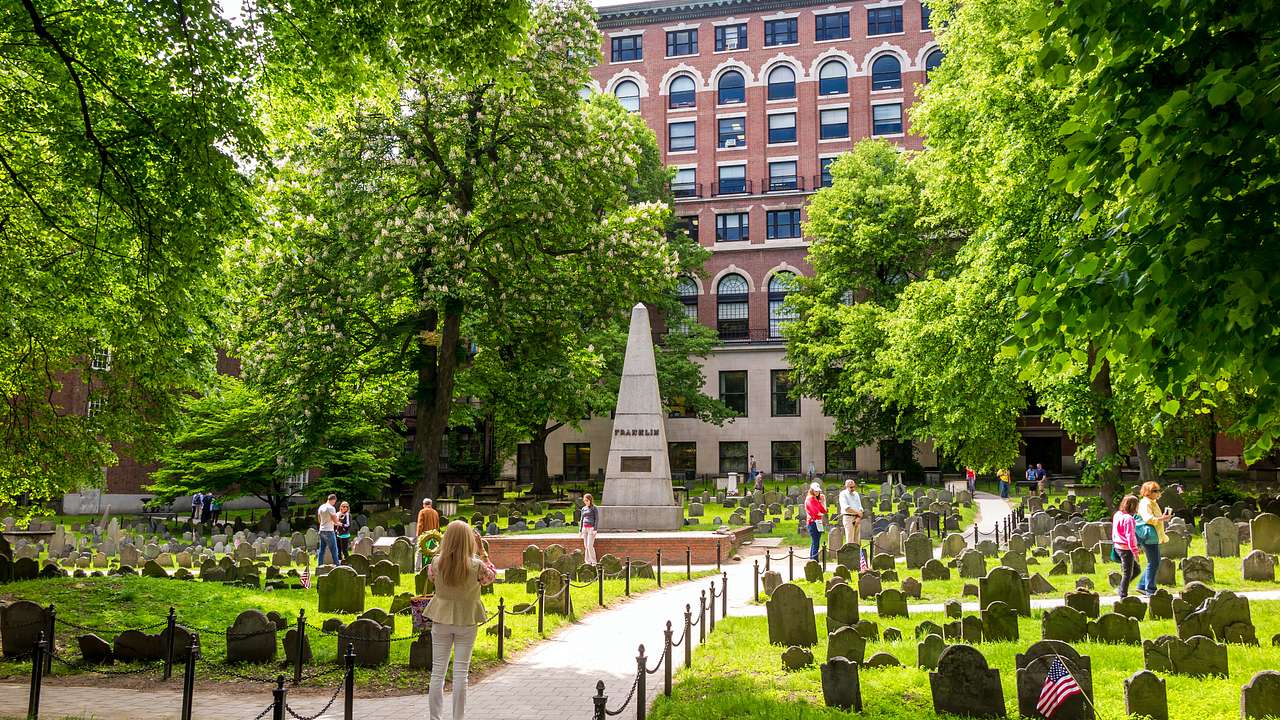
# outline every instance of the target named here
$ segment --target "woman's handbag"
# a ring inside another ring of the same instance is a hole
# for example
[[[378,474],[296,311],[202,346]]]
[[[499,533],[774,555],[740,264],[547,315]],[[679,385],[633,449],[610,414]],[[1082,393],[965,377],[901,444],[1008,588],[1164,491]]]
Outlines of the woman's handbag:
[[[814,521],[817,527],[818,532],[821,533],[825,531],[825,526],[823,520],[817,519]]]
[[[1159,543],[1158,534],[1154,526],[1150,524],[1140,517],[1135,517],[1135,534],[1139,543],[1143,545],[1151,545]]]

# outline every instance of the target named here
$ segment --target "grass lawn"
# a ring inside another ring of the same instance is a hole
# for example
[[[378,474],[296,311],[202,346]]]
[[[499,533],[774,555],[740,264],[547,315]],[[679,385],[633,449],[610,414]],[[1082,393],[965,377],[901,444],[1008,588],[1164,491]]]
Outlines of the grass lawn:
[[[305,609],[308,623],[318,628],[328,617],[341,617],[349,623],[354,617],[318,613],[316,590],[265,591],[197,581],[179,581],[127,576],[74,579],[68,578],[16,582],[3,587],[0,593],[2,600],[25,599],[56,606],[58,617],[83,626],[116,630],[144,627],[166,620],[169,606],[175,606],[179,623],[214,632],[201,634],[203,657],[217,666],[200,672],[200,680],[233,681],[233,673],[270,678],[283,671],[291,677],[291,670],[284,667],[284,652],[278,648],[278,664],[220,666],[226,654],[225,630],[244,609],[274,610],[296,622],[299,609]],[[427,672],[407,668],[410,640],[392,642],[390,664],[379,668],[357,670],[357,685],[365,692],[421,691],[427,680]],[[505,617],[512,636],[504,643],[507,658],[540,641],[535,613]],[[498,583],[494,594],[482,596],[490,613],[496,612],[498,598],[504,598],[508,609],[519,603],[535,603],[535,597],[523,585]],[[472,663],[473,675],[480,675],[498,665],[496,636],[481,633],[477,640]],[[315,663],[332,665],[338,657],[337,637],[312,630],[308,632]],[[579,617],[599,609],[595,584],[571,590],[576,613]],[[74,637],[82,632],[60,624],[57,633],[58,654],[71,658],[80,657]],[[0,676],[18,681],[30,676],[30,662],[0,661]],[[625,580],[605,580],[605,606],[624,601]],[[393,638],[414,636],[408,614],[396,617]],[[570,621],[567,617],[546,615],[543,628],[547,636]],[[305,685],[330,688],[336,684],[339,674],[304,681]],[[656,581],[632,578],[631,589],[635,594],[656,588]],[[389,609],[391,598],[366,596],[366,608]],[[684,580],[684,570],[663,573],[666,584]],[[413,592],[413,575],[403,575],[399,590]],[[56,676],[76,673],[55,661],[52,672]],[[97,633],[110,643],[116,633]],[[314,664],[304,669],[304,675],[322,668]],[[695,578],[715,573],[701,572]]]
[[[782,647],[769,646],[766,617],[731,617],[718,623],[706,644],[695,651],[692,668],[682,669],[677,675],[671,698],[662,697],[659,684],[656,703],[649,717],[655,720],[718,720],[722,718],[773,720],[802,720],[851,717],[848,713],[824,707],[818,666],[795,672],[784,672],[780,659]],[[877,652],[889,652],[908,667],[865,670],[859,674],[864,717],[880,720],[926,720],[943,717],[933,711],[927,671],[916,668],[915,626],[926,619],[942,624],[941,614],[923,615],[878,622],[881,631],[892,625],[903,631],[904,640],[897,642],[868,642],[867,657]],[[1280,668],[1280,655],[1275,648],[1232,645],[1229,649],[1229,679],[1201,679],[1176,675],[1166,676],[1171,720],[1239,717],[1240,689],[1257,671]],[[1143,666],[1141,647],[1078,642],[1074,647],[1092,659],[1094,691],[1099,718],[1124,718],[1123,680]],[[1014,656],[1040,638],[1039,612],[1020,620],[1020,643],[985,643],[978,646],[993,668],[999,669],[1008,716],[1017,717]],[[1252,602],[1252,618],[1264,642],[1280,629],[1280,602]],[[1144,639],[1176,633],[1173,621],[1145,621],[1141,624]],[[826,660],[825,640],[812,649],[817,664]],[[818,635],[825,636],[825,617],[818,616]],[[621,700],[611,695],[611,706]]]
[[[1120,570],[1119,563],[1099,561],[1095,563],[1095,572],[1087,575],[1071,574],[1063,576],[1048,576],[1052,564],[1048,558],[1028,558],[1028,570],[1033,574],[1038,572],[1056,588],[1055,592],[1039,597],[1057,597],[1074,587],[1077,577],[1089,577],[1093,582],[1095,591],[1103,595],[1114,593],[1108,579],[1109,574]],[[1216,590],[1276,590],[1279,586],[1272,582],[1242,580],[1241,559],[1250,552],[1247,545],[1242,545],[1241,558],[1213,558],[1216,580],[1210,585]],[[962,599],[963,587],[967,584],[978,585],[978,579],[959,579],[957,568],[951,568],[952,574],[949,580],[922,581],[921,600],[911,602],[938,603],[957,598]],[[809,597],[821,604],[825,604],[825,582],[806,583],[803,574],[804,561],[798,558],[795,564],[796,578],[793,582],[801,587]],[[907,570],[904,559],[897,560],[898,582],[884,582],[884,587],[900,588],[902,580],[908,577],[920,578],[920,569]],[[1205,555],[1205,542],[1202,536],[1192,538],[1189,555]],[[773,562],[772,569],[779,571],[787,580],[787,567],[785,561]],[[989,558],[987,562],[988,571],[998,565],[998,559]],[[1177,584],[1171,591],[1179,590],[1183,585]],[[765,599],[762,590],[761,601]],[[1034,565],[1031,560],[1039,560]],[[1140,563],[1145,568],[1145,560]]]

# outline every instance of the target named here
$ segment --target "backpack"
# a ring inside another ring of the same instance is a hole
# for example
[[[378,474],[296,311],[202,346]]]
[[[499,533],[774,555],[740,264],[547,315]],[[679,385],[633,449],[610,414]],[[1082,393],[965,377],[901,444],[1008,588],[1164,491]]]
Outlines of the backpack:
[[[1143,545],[1151,545],[1159,543],[1158,534],[1155,527],[1147,522],[1140,516],[1135,516],[1135,533],[1139,543]]]

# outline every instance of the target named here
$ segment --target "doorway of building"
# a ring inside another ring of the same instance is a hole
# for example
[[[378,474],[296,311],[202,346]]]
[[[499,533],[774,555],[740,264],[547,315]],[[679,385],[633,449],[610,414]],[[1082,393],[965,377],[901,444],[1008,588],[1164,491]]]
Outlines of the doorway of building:
[[[1050,474],[1058,474],[1062,472],[1062,437],[1058,436],[1027,436],[1023,438],[1028,468],[1041,463]]]

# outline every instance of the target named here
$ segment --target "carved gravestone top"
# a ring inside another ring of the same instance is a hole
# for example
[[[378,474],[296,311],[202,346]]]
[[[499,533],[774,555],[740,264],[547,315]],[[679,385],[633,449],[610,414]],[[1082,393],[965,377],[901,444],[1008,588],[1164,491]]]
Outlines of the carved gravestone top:
[[[935,714],[951,714],[979,718],[997,718],[1006,716],[1002,687],[1000,683],[998,670],[989,667],[985,658],[976,648],[964,644],[945,647],[938,659],[937,670],[929,674],[930,686]]]
[[[1042,617],[1042,638],[1046,640],[1056,640],[1069,643],[1083,641],[1087,638],[1088,620],[1085,614],[1070,606],[1060,606],[1046,611]]]
[[[820,670],[825,705],[847,711],[861,712],[862,706],[859,678],[859,668],[857,664],[842,657],[837,656],[829,658],[828,662],[821,665]]]
[[[1072,646],[1064,642],[1053,640],[1041,640],[1014,657],[1017,674],[1016,683],[1020,715],[1027,718],[1042,717],[1035,709],[1047,675],[1055,658],[1060,658],[1081,689],[1084,697],[1076,695],[1064,701],[1054,713],[1054,720],[1092,720],[1093,691],[1091,661],[1089,657],[1080,655]]]
[[[827,658],[842,657],[854,662],[861,664],[864,660],[867,641],[853,626],[845,626],[828,635]]]
[[[226,659],[228,663],[243,662],[257,663],[274,661],[276,653],[276,637],[277,627],[264,613],[254,608],[240,613],[226,632],[226,640],[227,644]]]
[[[993,569],[984,577],[979,580],[979,606],[983,609],[993,602],[1002,601],[1022,616],[1030,616],[1030,591],[1028,581],[1016,570],[1006,567],[998,567]]]
[[[1169,720],[1165,680],[1149,670],[1140,670],[1124,680],[1124,691],[1126,715],[1146,717],[1152,720]]]
[[[859,595],[853,588],[844,584],[830,588],[826,594],[827,612],[826,616],[828,633],[834,633],[843,627],[855,625],[859,619]]]
[[[1242,689],[1241,694],[1241,714],[1242,720],[1248,720],[1253,718],[1280,717],[1280,672],[1267,670],[1256,673]]]
[[[817,643],[816,626],[812,600],[808,598],[800,587],[791,583],[784,583],[775,590],[766,604],[769,638],[770,644],[789,646],[811,647]]]

